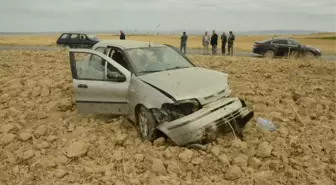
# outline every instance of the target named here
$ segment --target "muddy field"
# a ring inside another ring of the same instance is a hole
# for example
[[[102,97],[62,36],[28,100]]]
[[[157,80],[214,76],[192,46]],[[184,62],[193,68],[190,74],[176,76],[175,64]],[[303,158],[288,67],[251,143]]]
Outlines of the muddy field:
[[[164,185],[261,185],[331,185],[336,183],[335,126],[335,63],[322,61],[268,60],[262,59],[227,57],[195,56],[189,57],[198,65],[229,73],[229,83],[233,91],[232,94],[243,98],[255,109],[255,117],[249,122],[245,131],[245,141],[240,141],[231,134],[223,135],[214,142],[208,145],[206,151],[190,149],[168,145],[161,137],[153,143],[140,141],[133,124],[122,118],[87,115],[80,115],[76,109],[67,52],[0,51],[0,185],[63,185],[68,184],[77,185],[81,184],[92,185]],[[279,127],[275,132],[264,131],[255,126],[257,116],[271,120]]]

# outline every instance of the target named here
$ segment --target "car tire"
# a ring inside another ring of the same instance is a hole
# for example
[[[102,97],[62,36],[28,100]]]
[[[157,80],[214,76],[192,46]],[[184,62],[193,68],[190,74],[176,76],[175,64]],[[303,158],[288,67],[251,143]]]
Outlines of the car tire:
[[[275,54],[273,50],[268,50],[264,53],[264,57],[269,58],[273,58]]]
[[[143,140],[145,140],[154,141],[156,138],[157,140],[157,132],[156,128],[157,124],[156,120],[152,112],[148,109],[145,106],[141,105],[138,112],[137,117],[137,123],[139,131],[140,134]]]
[[[302,53],[301,53],[297,51],[291,51],[289,54],[288,58],[291,59],[299,59],[300,57],[301,55],[302,57]]]

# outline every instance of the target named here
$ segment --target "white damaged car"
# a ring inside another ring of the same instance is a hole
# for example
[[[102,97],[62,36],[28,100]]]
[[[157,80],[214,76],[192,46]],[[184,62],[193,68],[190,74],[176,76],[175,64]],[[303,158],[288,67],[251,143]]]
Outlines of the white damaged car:
[[[180,146],[202,143],[212,138],[223,127],[230,128],[237,136],[242,137],[242,132],[245,125],[253,116],[253,111],[247,107],[244,101],[237,97],[230,97],[230,89],[228,83],[228,74],[196,66],[184,55],[175,48],[169,45],[153,44],[146,42],[123,40],[104,40],[94,45],[92,49],[70,49],[69,53],[71,69],[76,96],[76,105],[79,112],[93,114],[123,115],[132,120],[138,127],[141,137],[146,140],[154,140],[162,133],[176,144]]]

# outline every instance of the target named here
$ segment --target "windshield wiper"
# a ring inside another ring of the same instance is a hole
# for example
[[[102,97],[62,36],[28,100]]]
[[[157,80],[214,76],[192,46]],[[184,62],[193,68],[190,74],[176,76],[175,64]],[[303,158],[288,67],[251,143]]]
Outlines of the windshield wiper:
[[[165,70],[151,70],[141,71],[138,73],[152,73],[164,71],[172,70],[177,69],[188,68],[190,67],[184,67],[176,66],[176,67],[164,69]]]
[[[183,67],[177,66],[172,68],[168,68],[165,70],[172,70],[177,69],[188,68],[190,67]]]
[[[140,71],[140,73],[150,73],[159,72],[163,70],[149,70],[147,71]]]

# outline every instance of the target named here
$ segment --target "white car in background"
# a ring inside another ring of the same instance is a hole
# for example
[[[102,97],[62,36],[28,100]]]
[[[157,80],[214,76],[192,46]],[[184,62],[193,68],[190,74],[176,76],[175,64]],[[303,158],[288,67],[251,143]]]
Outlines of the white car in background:
[[[253,117],[253,111],[248,108],[243,100],[237,97],[230,97],[230,89],[228,83],[228,74],[196,66],[184,55],[175,48],[167,45],[153,44],[146,42],[123,40],[104,40],[94,45],[92,49],[69,49],[71,69],[76,96],[76,103],[78,112],[96,114],[123,115],[135,122],[143,139],[152,141],[159,137],[162,133],[176,144],[182,146],[199,143],[203,143],[217,134],[221,127],[229,126],[237,136],[242,137],[242,131],[247,122]]]

